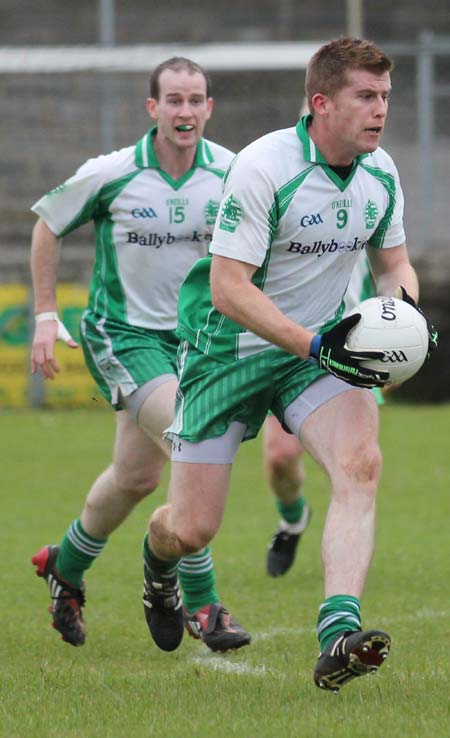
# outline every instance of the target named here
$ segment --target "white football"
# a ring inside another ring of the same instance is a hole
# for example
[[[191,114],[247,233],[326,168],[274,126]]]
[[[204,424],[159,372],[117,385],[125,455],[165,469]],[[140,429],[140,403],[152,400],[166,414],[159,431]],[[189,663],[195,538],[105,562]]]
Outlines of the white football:
[[[406,302],[397,298],[380,296],[364,300],[349,313],[361,313],[361,319],[347,335],[346,347],[357,351],[377,350],[384,351],[382,360],[368,360],[360,363],[376,371],[389,371],[389,379],[387,384],[401,384],[416,374],[423,364],[428,353],[428,332],[425,318],[412,306]]]

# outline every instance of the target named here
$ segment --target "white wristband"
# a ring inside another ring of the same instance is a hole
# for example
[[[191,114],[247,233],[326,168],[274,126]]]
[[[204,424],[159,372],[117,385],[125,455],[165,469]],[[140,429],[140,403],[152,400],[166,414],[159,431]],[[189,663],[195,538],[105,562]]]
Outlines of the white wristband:
[[[56,312],[43,312],[35,315],[35,323],[52,320],[57,322],[57,330],[56,339],[64,341],[66,343],[74,340],[62,322],[60,321]],[[72,343],[76,345],[76,341]]]
[[[48,320],[53,320],[58,321],[58,314],[55,312],[43,312],[35,315],[35,322],[37,323],[42,322]]]

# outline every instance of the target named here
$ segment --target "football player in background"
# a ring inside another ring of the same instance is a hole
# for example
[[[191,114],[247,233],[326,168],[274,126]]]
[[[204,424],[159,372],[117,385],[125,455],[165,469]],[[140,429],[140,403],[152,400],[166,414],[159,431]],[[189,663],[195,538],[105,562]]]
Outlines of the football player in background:
[[[82,317],[81,336],[86,363],[102,394],[115,410],[116,432],[112,462],[93,483],[79,518],[72,522],[59,545],[46,545],[31,559],[50,587],[52,623],[66,641],[77,647],[85,642],[86,632],[83,611],[85,600],[84,574],[103,550],[111,533],[125,520],[137,503],[158,487],[163,468],[170,455],[170,445],[162,439],[163,430],[172,422],[176,387],[176,355],[179,341],[176,334],[178,288],[190,267],[208,251],[221,194],[223,176],[234,154],[202,136],[213,109],[209,78],[200,66],[186,58],[172,58],[160,64],[151,75],[147,110],[155,125],[133,146],[87,161],[70,179],[38,201],[32,209],[39,217],[33,231],[31,259],[36,322],[32,348],[32,372],[39,371],[49,380],[60,370],[54,355],[54,342],[61,337],[72,347],[77,347],[58,319],[56,297],[58,240],[84,223],[95,222],[96,253],[89,294],[89,304]],[[207,545],[181,561],[179,569],[187,627],[211,649],[223,651],[250,643],[250,636],[233,618],[218,598],[210,549]],[[161,596],[153,607],[144,593],[144,604],[153,636],[161,649],[172,650],[174,641],[157,625],[158,611],[175,608],[181,615],[179,589],[167,591],[164,577],[152,584]]]

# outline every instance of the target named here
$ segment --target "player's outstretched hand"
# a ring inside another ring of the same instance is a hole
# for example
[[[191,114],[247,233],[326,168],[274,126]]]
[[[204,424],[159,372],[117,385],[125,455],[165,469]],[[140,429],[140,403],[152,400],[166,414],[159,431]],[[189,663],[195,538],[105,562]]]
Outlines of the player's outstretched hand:
[[[438,342],[438,332],[433,323],[429,320],[420,307],[410,295],[406,291],[404,287],[401,285],[399,289],[402,294],[398,294],[398,297],[412,306],[422,315],[426,322],[427,326],[429,343],[428,346],[428,352],[426,358],[428,360],[433,351],[437,350]]]
[[[345,318],[330,330],[322,335],[316,334],[312,340],[310,350],[310,356],[317,360],[320,367],[329,373],[355,386],[370,388],[377,386],[382,388],[389,378],[388,372],[376,371],[361,365],[361,361],[371,359],[381,359],[385,354],[381,351],[354,351],[345,347],[346,338],[348,333],[362,317],[358,312]]]
[[[54,344],[58,340],[64,341],[69,348],[78,348],[78,343],[74,340],[65,326],[59,319],[56,313],[42,313],[36,316],[36,327],[31,352],[31,367],[32,373],[41,372],[45,379],[54,379],[56,373],[59,373],[60,369],[57,361],[54,355]]]

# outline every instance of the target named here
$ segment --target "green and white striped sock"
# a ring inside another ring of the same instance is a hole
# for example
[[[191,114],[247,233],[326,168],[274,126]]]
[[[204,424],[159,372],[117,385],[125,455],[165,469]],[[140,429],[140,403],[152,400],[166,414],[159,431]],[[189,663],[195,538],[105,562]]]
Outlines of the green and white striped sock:
[[[321,652],[323,652],[329,644],[339,633],[353,631],[361,630],[360,602],[358,598],[348,595],[337,595],[326,598],[319,610],[319,614],[317,624],[317,631]]]
[[[159,581],[173,578],[177,573],[180,559],[164,560],[159,559],[148,546],[148,534],[144,535],[143,550],[143,556],[146,568],[154,581]]]
[[[294,524],[298,523],[301,519],[306,502],[305,497],[301,496],[294,501],[289,503],[283,502],[277,499],[276,502],[276,506],[281,516],[287,523]]]
[[[56,569],[60,576],[77,588],[81,587],[84,573],[92,564],[95,559],[99,556],[107,542],[108,539],[96,539],[88,534],[84,529],[79,519],[76,519],[69,527],[61,543],[56,561]]]
[[[211,555],[211,550],[208,545],[199,552],[183,558],[180,563],[179,570],[179,579],[183,594],[183,602],[186,608],[190,613],[194,613],[206,605],[217,603],[219,599],[215,589],[215,577],[214,566]]]

